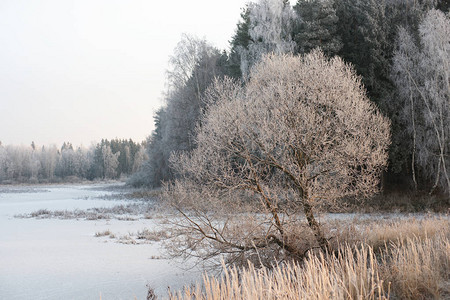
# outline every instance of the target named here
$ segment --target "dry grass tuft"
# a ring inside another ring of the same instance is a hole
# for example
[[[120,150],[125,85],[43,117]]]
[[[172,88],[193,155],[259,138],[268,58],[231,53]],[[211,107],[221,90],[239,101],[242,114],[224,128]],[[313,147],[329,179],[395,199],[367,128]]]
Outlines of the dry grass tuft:
[[[389,291],[384,288],[383,282],[380,278],[375,255],[370,247],[363,247],[355,252],[348,245],[337,256],[333,256],[321,254],[312,256],[302,265],[291,263],[270,270],[266,268],[256,269],[251,264],[248,269],[241,270],[237,268],[224,269],[224,275],[219,279],[205,275],[203,281],[203,285],[198,285],[193,288],[187,288],[182,292],[170,295],[170,299],[388,299]]]
[[[383,258],[383,266],[390,266],[384,273],[385,278],[391,282],[396,298],[401,299],[449,299],[450,295],[450,240],[442,235],[438,235],[436,239],[427,238],[423,239],[418,237],[410,238],[402,241],[398,244],[393,244],[389,250],[384,253]]]
[[[248,268],[241,269],[236,267],[224,268],[223,274],[220,278],[204,275],[202,283],[174,293],[169,293],[169,299],[319,299],[448,299],[450,295],[450,230],[448,218],[435,218],[415,219],[378,222],[365,221],[354,225],[352,238],[339,244],[339,248],[334,254],[313,253],[302,263],[288,263],[272,268],[255,268],[251,263]],[[347,229],[340,232],[347,234],[351,231]],[[360,243],[355,242],[359,237]]]
[[[358,244],[362,242],[377,250],[384,248],[386,244],[404,241],[408,238],[418,237],[419,239],[431,238],[440,233],[448,231],[450,227],[450,218],[447,216],[422,216],[403,218],[370,219],[370,218],[363,219],[342,220],[331,222],[326,227],[333,228],[334,232],[328,228],[329,235],[335,237],[334,241],[334,247],[338,248],[342,243],[353,244]]]
[[[100,237],[109,236],[111,238],[115,238],[115,236],[109,229],[101,232],[97,232],[95,233],[95,237]]]
[[[140,231],[137,232],[137,239],[150,241],[154,241],[159,242],[159,241],[167,239],[169,237],[167,232],[163,230],[152,230],[145,228]]]
[[[21,214],[13,216],[16,218],[25,218],[48,219],[54,218],[59,219],[81,219],[90,220],[113,219],[128,221],[134,221],[140,218],[144,218],[148,219],[153,218],[154,212],[154,205],[153,203],[141,201],[127,204],[116,205],[111,207],[102,207],[90,208],[86,210],[74,209],[76,210],[58,210],[52,211],[45,209],[41,209],[28,214]]]

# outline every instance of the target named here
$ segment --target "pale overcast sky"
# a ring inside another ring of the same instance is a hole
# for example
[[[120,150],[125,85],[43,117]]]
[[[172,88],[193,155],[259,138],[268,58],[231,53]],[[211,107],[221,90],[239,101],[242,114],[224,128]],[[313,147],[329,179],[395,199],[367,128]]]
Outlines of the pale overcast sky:
[[[130,0],[0,0],[0,141],[4,144],[30,144],[33,140],[39,145],[60,144],[64,141],[86,145],[104,138],[131,138],[139,142],[150,134],[153,128],[153,112],[161,106],[168,58],[184,32],[206,39],[219,48],[226,50],[240,16],[241,8],[245,6],[246,0],[174,0],[170,1]]]

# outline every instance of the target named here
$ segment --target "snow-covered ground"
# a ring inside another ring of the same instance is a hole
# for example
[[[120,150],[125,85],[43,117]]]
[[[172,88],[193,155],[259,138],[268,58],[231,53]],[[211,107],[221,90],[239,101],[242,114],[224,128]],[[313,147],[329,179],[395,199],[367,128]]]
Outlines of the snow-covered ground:
[[[131,200],[107,200],[102,196],[118,193],[104,185],[58,185],[42,187],[0,187],[0,299],[101,299],[145,299],[147,291],[146,284],[152,286],[158,295],[166,295],[167,287],[178,289],[199,279],[199,270],[184,270],[180,268],[180,263],[161,258],[163,254],[160,243],[156,242],[137,245],[117,243],[117,239],[110,239],[106,237],[95,237],[96,233],[108,230],[116,235],[131,233],[147,228],[152,229],[155,225],[155,221],[142,218],[136,221],[70,219],[66,220],[56,219],[16,218],[14,216],[33,212],[44,208],[50,211],[61,210],[87,209],[97,207],[108,207],[129,203]]]

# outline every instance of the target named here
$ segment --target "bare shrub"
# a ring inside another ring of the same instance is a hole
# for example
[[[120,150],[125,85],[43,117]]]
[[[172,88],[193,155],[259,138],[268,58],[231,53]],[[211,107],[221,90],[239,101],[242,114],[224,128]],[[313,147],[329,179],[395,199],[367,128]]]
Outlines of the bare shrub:
[[[377,191],[380,171],[386,167],[387,155],[386,150],[390,142],[389,122],[368,99],[360,80],[351,67],[338,58],[328,59],[318,50],[304,56],[278,55],[267,56],[252,69],[249,81],[245,88],[229,79],[215,82],[206,94],[206,108],[197,131],[197,148],[189,153],[181,153],[172,157],[171,161],[180,178],[164,189],[164,197],[180,212],[181,218],[173,222],[181,231],[171,246],[176,254],[188,254],[208,258],[224,254],[228,263],[254,256],[254,263],[261,263],[265,257],[271,262],[274,256],[283,259],[283,257],[304,258],[307,251],[314,248],[328,249],[328,241],[313,213],[322,206],[338,205],[342,197],[371,195]],[[313,240],[304,240],[305,234],[296,235],[305,225],[302,215],[306,216],[306,223],[313,235]]]

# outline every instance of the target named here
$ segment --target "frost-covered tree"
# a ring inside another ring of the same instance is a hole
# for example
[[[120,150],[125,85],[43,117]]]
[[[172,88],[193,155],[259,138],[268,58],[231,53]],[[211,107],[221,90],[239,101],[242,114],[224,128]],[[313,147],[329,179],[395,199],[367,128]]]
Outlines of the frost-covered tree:
[[[6,150],[0,142],[0,183],[4,180],[8,179],[7,178],[6,176],[7,162],[7,154]]]
[[[230,42],[231,47],[230,52],[228,59],[229,67],[229,71],[227,75],[233,78],[242,78],[241,65],[241,53],[244,51],[248,51],[248,47],[251,40],[249,33],[250,20],[249,15],[249,10],[247,5],[246,7],[242,9],[241,18],[237,24],[235,32]]]
[[[71,143],[68,143],[64,142],[61,148],[60,153],[59,159],[55,171],[57,176],[64,178],[65,177],[72,176],[76,176],[76,161],[75,152]]]
[[[37,181],[38,177],[38,175],[41,165],[39,152],[36,148],[34,141],[33,141],[31,145],[31,153],[29,163],[30,164],[29,166],[31,174],[31,178],[33,181]]]
[[[177,44],[169,60],[170,66],[168,73],[169,85],[168,83],[169,92],[182,88],[189,84],[192,80],[192,84],[198,97],[204,87],[205,83],[209,83],[210,72],[216,65],[217,61],[220,56],[220,51],[208,43],[206,40],[197,38],[191,35],[183,34],[181,39]]]
[[[160,186],[161,181],[173,179],[173,174],[169,166],[168,160],[172,152],[192,150],[196,145],[193,137],[195,128],[204,105],[202,98],[205,90],[216,77],[221,77],[225,74],[221,64],[222,53],[204,40],[185,35],[175,49],[174,54],[170,59],[171,68],[168,74],[168,91],[165,97],[166,105],[155,113],[155,130],[148,143],[148,160],[138,173],[131,178],[130,183],[136,185]]]
[[[84,148],[80,146],[81,147],[77,147],[76,151],[74,153],[74,159],[75,175],[79,178],[87,178],[89,168],[92,162],[92,161],[89,149]]]
[[[123,173],[130,174],[133,166],[135,154],[142,149],[141,145],[135,143],[131,140],[120,140],[116,139],[111,142],[104,139],[98,144],[87,148],[80,146],[75,149],[71,143],[65,143],[58,149],[55,145],[38,147],[34,142],[30,147],[9,145],[5,147],[0,145],[0,183],[5,182],[58,182],[62,180],[91,179],[92,180],[98,178],[110,178],[118,176]],[[118,149],[126,151],[128,148],[129,171],[126,170],[126,165],[121,168],[119,158],[121,153]],[[119,164],[105,162],[105,158],[112,156],[108,153],[102,151],[103,146],[109,147]],[[109,155],[104,156],[105,153]]]
[[[426,13],[431,9],[435,8],[439,1],[435,0],[391,0],[386,2],[388,10],[388,14],[392,15],[393,21],[395,25],[405,27],[417,32],[418,27],[420,23],[423,19]],[[397,30],[397,28],[394,29]]]
[[[168,133],[180,140],[174,142],[183,144],[180,149],[185,150],[193,147],[190,135],[195,126],[203,104],[202,99],[202,95],[214,78],[222,76],[223,70],[218,69],[218,62],[221,56],[221,52],[210,44],[205,39],[200,39],[185,35],[178,44],[173,55],[170,60],[172,69],[169,73],[169,91],[166,98],[167,104],[167,116],[170,116],[171,122],[167,122],[167,135]]]
[[[383,86],[384,91],[382,91],[377,95],[385,95],[380,99],[376,99],[378,103],[384,112],[392,121],[392,142],[390,150],[389,173],[387,177],[387,184],[393,186],[408,189],[412,186],[418,187],[415,178],[415,169],[410,166],[415,164],[412,160],[411,152],[414,146],[410,139],[405,138],[406,125],[402,113],[404,106],[403,101],[399,101],[400,97],[398,96],[399,90],[395,88],[394,83]],[[385,55],[390,62],[389,71],[389,75],[392,74],[392,64],[399,26],[406,28],[414,33],[414,39],[418,39],[418,27],[424,16],[429,9],[433,8],[436,2],[435,0],[391,0],[386,2],[385,14],[391,25],[389,26],[390,30],[386,37],[390,47],[385,47]]]
[[[240,65],[242,77],[247,78],[251,67],[260,60],[263,55],[269,53],[281,54],[294,52],[296,45],[292,38],[292,33],[295,22],[296,16],[288,1],[282,0],[261,0],[256,3],[252,2],[247,5],[247,15],[243,15],[248,18],[248,35],[250,39],[246,45],[241,46],[238,50],[240,57]]]
[[[130,173],[136,173],[141,167],[146,160],[148,160],[148,158],[146,150],[144,147],[140,147],[138,151],[135,154],[133,161],[132,172]]]
[[[390,141],[390,123],[369,100],[359,78],[352,69],[339,58],[328,59],[319,51],[314,51],[305,56],[277,55],[267,56],[252,69],[248,84],[244,87],[228,79],[216,82],[206,95],[209,103],[196,136],[197,148],[191,152],[173,156],[172,163],[181,177],[165,189],[165,198],[180,211],[182,217],[174,222],[181,228],[182,234],[174,242],[175,250],[208,258],[220,254],[228,254],[229,263],[238,258],[274,258],[274,252],[291,257],[302,258],[309,249],[316,247],[327,249],[328,240],[314,214],[320,207],[339,204],[339,199],[350,196],[367,196],[377,192],[380,172],[386,167],[388,146]],[[304,241],[305,224],[316,239],[311,245]],[[306,225],[301,217],[302,213],[306,218]],[[241,214],[244,208],[248,208],[247,213]]]
[[[49,147],[42,146],[40,154],[41,167],[40,172],[40,177],[48,180],[52,180],[55,175],[55,171],[58,159],[58,149],[54,145],[52,146],[47,146]]]
[[[170,118],[166,116],[166,112],[165,108],[160,108],[154,115],[155,130],[154,130],[147,143],[147,153],[148,159],[142,166],[139,172],[135,173],[130,179],[130,183],[135,186],[141,186],[143,185],[151,187],[160,187],[162,180],[169,180],[171,177],[171,171],[168,164],[168,160],[170,156],[170,150],[165,147],[166,125]]]
[[[133,160],[131,152],[131,149],[129,145],[124,145],[120,155],[119,158],[119,166],[121,173],[125,173],[129,174],[130,172],[129,170],[132,168]]]
[[[107,179],[115,178],[117,174],[117,168],[119,164],[118,158],[120,154],[120,152],[114,153],[112,152],[111,147],[107,145],[103,145],[102,148],[102,153],[104,174],[104,178]]]
[[[433,189],[439,187],[446,192],[450,193],[450,137],[450,91],[449,84],[450,62],[450,21],[449,16],[437,10],[430,10],[419,26],[419,41],[416,42],[414,37],[404,28],[399,28],[398,39],[398,45],[393,62],[393,77],[404,105],[404,118],[409,128],[412,138],[412,169],[415,170],[416,162],[424,174],[434,181]],[[416,183],[415,172],[413,178]]]
[[[102,145],[110,145],[112,152],[115,153],[121,152],[118,158],[119,164],[116,170],[117,176],[121,176],[122,174],[127,175],[131,174],[132,170],[134,154],[137,152],[140,145],[136,143],[131,139],[128,140],[124,139],[122,140],[117,138],[110,141],[104,140]]]
[[[6,160],[5,167],[6,177],[10,180],[22,182],[27,178],[31,177],[30,160],[31,152],[31,148],[25,147],[17,147],[10,145],[5,146],[7,159]]]
[[[307,53],[319,46],[325,54],[329,56],[333,56],[337,54],[343,46],[337,28],[338,19],[336,13],[333,0],[298,0],[294,8],[298,16],[294,39],[297,45],[297,53]]]
[[[368,91],[369,98],[377,104],[383,113],[392,120],[392,141],[389,153],[389,169],[383,181],[387,190],[392,187],[399,188],[409,188],[411,168],[409,151],[412,147],[408,140],[404,138],[405,125],[399,113],[403,108],[402,103],[397,100],[396,89],[391,77],[391,68],[398,25],[417,28],[424,14],[435,4],[436,0],[386,0],[382,1],[366,0],[335,0],[336,14],[338,18],[338,33],[343,43],[343,47],[338,54],[345,60],[353,64],[358,74],[362,76],[362,80]]]

